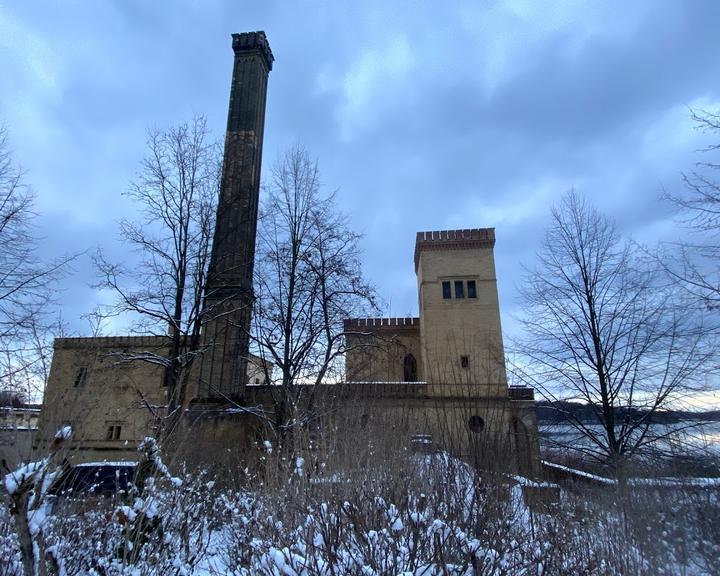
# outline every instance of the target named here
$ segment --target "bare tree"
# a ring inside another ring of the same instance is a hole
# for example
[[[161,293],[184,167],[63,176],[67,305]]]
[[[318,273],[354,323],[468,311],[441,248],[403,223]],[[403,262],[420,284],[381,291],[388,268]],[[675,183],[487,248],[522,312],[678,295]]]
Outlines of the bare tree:
[[[663,276],[635,245],[622,239],[615,225],[574,192],[569,192],[552,211],[552,220],[538,256],[540,266],[528,272],[521,288],[524,310],[522,321],[526,334],[518,344],[520,355],[514,369],[522,380],[536,386],[550,399],[580,400],[590,405],[595,421],[593,426],[567,411],[567,421],[586,439],[574,447],[620,471],[629,457],[662,438],[651,426],[657,412],[680,401],[689,393],[702,387],[703,370],[711,353],[701,311],[692,308],[671,283],[663,282]]]
[[[48,350],[54,287],[74,256],[64,256],[51,261],[43,261],[38,254],[38,243],[40,239],[35,233],[34,226],[33,194],[23,181],[23,172],[14,162],[8,143],[7,130],[0,126],[0,389],[19,393],[25,397],[33,396],[42,391]]]
[[[116,315],[130,315],[133,319],[133,331],[138,334],[159,336],[167,339],[167,356],[151,349],[146,354],[131,354],[121,360],[150,362],[164,367],[164,383],[167,389],[169,419],[165,431],[172,430],[181,408],[189,400],[187,392],[191,368],[201,351],[201,328],[213,313],[202,306],[218,197],[221,158],[219,147],[209,140],[205,117],[195,117],[191,122],[163,131],[151,131],[147,142],[148,154],[142,162],[140,172],[126,194],[140,206],[143,219],[137,222],[124,220],[119,224],[122,238],[138,256],[138,262],[110,263],[101,252],[96,256],[96,265],[100,275],[99,287],[111,289],[117,297],[115,303],[101,313]]]
[[[662,261],[666,270],[710,310],[717,310],[720,306],[720,270],[718,263],[720,256],[720,180],[717,176],[720,169],[720,163],[711,160],[698,162],[693,170],[683,173],[684,192],[676,194],[665,193],[666,198],[678,208],[680,223],[688,230],[689,234],[684,241],[673,247]],[[707,110],[692,110],[691,114],[697,128],[701,131],[720,136],[720,113]],[[702,151],[708,153],[717,153],[720,149],[720,144],[711,144]]]
[[[256,268],[256,302],[252,340],[261,357],[272,364],[266,364],[266,377],[274,404],[274,427],[282,434],[307,425],[312,417],[318,385],[340,381],[342,377],[342,358],[348,346],[343,331],[343,320],[375,308],[374,291],[361,277],[358,242],[360,237],[349,229],[347,218],[337,210],[334,194],[321,194],[318,166],[303,148],[295,147],[278,160],[272,172],[272,181],[261,210]]]

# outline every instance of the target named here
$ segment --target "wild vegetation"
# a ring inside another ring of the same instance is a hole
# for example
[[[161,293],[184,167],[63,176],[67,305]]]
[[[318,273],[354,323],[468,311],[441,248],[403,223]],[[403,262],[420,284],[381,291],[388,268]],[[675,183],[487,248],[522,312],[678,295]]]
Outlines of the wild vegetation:
[[[170,475],[153,440],[142,444],[135,481],[127,490],[100,497],[90,493],[46,495],[47,478],[57,471],[48,459],[4,481],[17,507],[0,510],[0,574],[210,574],[265,575],[338,574],[376,575],[391,574],[443,575],[646,574],[712,574],[720,548],[720,527],[715,520],[720,509],[717,491],[690,486],[673,488],[670,499],[663,487],[564,485],[559,499],[546,496],[559,488],[499,474],[484,473],[444,453],[397,451],[378,453],[372,464],[350,474],[308,465],[293,452],[265,445],[254,471],[236,469],[214,478],[197,471]],[[19,525],[30,527],[26,533],[18,532]],[[22,498],[33,505],[22,507]]]

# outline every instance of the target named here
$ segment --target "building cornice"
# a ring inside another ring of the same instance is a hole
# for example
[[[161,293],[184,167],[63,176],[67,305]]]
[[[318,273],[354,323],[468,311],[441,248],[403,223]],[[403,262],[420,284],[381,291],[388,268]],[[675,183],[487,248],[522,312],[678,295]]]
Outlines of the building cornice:
[[[236,33],[232,35],[232,47],[235,54],[252,53],[256,53],[260,55],[264,61],[268,71],[272,70],[274,58],[264,31],[255,31],[257,32]]]
[[[417,232],[414,256],[415,270],[418,268],[420,255],[421,251],[438,250],[454,250],[480,248],[493,248],[495,244],[495,228],[480,228],[476,229],[465,229],[434,231]]]

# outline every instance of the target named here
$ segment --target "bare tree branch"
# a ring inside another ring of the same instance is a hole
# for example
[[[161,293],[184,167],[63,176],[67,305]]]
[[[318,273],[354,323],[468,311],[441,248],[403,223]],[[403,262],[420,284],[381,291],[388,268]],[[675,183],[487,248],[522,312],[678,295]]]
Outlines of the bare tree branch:
[[[205,117],[195,117],[192,121],[166,130],[150,132],[147,143],[148,153],[141,165],[140,171],[126,194],[141,207],[142,220],[136,222],[124,220],[119,223],[121,235],[128,246],[140,259],[131,266],[108,261],[102,253],[96,254],[95,263],[99,276],[98,287],[111,290],[116,296],[115,302],[104,310],[102,314],[127,316],[133,319],[132,331],[138,334],[164,336],[167,340],[167,354],[154,351],[123,355],[121,361],[137,361],[160,365],[165,368],[164,382],[168,399],[168,415],[178,415],[189,400],[187,390],[192,365],[203,350],[200,337],[202,326],[212,317],[213,311],[203,306],[203,293],[206,281],[219,187],[221,157],[219,145],[210,142]]]
[[[622,240],[612,221],[600,214],[575,192],[569,192],[552,212],[552,221],[538,256],[539,266],[527,272],[521,291],[524,307],[522,322],[526,335],[516,343],[520,356],[513,369],[519,379],[538,388],[552,401],[569,394],[589,405],[602,432],[569,413],[566,420],[588,441],[594,453],[618,469],[655,437],[651,429],[654,414],[679,401],[688,390],[701,390],[714,350],[703,314],[646,258],[638,247]]]
[[[362,280],[358,246],[359,236],[349,229],[346,217],[337,211],[333,195],[321,195],[318,167],[303,148],[295,147],[276,163],[272,173],[272,182],[261,210],[255,283],[256,299],[252,340],[261,357],[273,363],[276,372],[266,374],[275,405],[275,428],[285,433],[312,420],[312,412],[316,389],[319,385],[339,381],[342,373],[341,361],[347,347],[343,331],[343,320],[375,308],[374,290]]]
[[[0,390],[12,391],[26,397],[36,397],[41,393],[47,376],[48,360],[54,333],[53,326],[59,325],[53,315],[55,284],[61,278],[77,255],[67,255],[51,261],[42,261],[37,254],[37,244],[40,239],[35,233],[34,227],[33,194],[23,181],[23,171],[15,165],[9,148],[6,130],[0,125]]]

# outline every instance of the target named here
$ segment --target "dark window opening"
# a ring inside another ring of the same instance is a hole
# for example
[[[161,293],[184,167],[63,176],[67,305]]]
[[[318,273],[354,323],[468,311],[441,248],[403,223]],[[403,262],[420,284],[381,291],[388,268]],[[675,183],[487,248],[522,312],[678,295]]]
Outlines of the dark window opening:
[[[485,424],[483,419],[479,415],[475,415],[470,417],[468,424],[469,429],[474,433],[480,433],[484,428]]]
[[[87,371],[87,367],[81,367],[77,369],[74,382],[74,387],[80,387],[84,385],[86,379]]]
[[[448,281],[443,281],[442,283],[442,287],[443,299],[450,299],[451,297],[451,283]]]
[[[476,286],[476,282],[473,280],[471,280],[467,282],[467,294],[468,298],[477,298]]]
[[[464,298],[464,285],[463,281],[457,280],[459,281],[455,281],[455,297],[456,299],[460,299]]]
[[[407,354],[404,359],[403,366],[403,377],[405,382],[417,382],[417,363],[415,358],[413,354]]]
[[[107,428],[106,440],[116,440],[120,438],[121,430],[121,425],[112,425]]]
[[[468,368],[469,366],[469,357],[465,355],[462,355],[460,359],[462,368]]]

